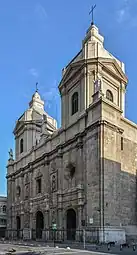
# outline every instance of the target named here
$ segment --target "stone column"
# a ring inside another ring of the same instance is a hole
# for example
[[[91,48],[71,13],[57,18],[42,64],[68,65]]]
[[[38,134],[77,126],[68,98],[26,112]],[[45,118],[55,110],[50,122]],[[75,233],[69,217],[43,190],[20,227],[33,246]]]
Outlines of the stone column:
[[[30,229],[33,229],[34,228],[33,223],[33,214],[32,203],[30,203]]]
[[[24,191],[23,193],[24,189],[24,175],[22,171],[21,178],[21,185],[20,189],[21,187],[21,192],[20,197],[21,195],[20,200],[21,198],[20,204],[21,209],[20,207],[21,214],[20,212],[21,229],[25,228],[24,227]]]
[[[50,225],[50,214],[51,198],[51,194],[50,179],[50,163],[47,157],[45,160],[44,167],[45,174],[44,172],[44,178],[45,182],[44,191],[46,195],[46,197],[44,201],[45,203],[44,221],[44,228],[49,229]]]
[[[79,232],[75,232],[78,234],[76,235],[77,241],[81,241],[83,239],[81,239],[83,235],[83,233],[82,228],[83,230],[82,223],[82,217],[83,219],[82,214],[82,205],[80,205],[78,206],[77,215],[78,213],[77,218],[77,231]]]
[[[123,112],[122,114],[124,118],[125,115],[125,95],[126,89],[125,88],[125,84],[122,83],[121,86],[121,109]]]
[[[63,228],[63,220],[62,205],[62,195],[60,190],[57,194],[57,199],[58,207],[57,216],[57,220],[58,228],[61,229]]]
[[[33,169],[31,165],[30,166],[30,194],[29,195],[30,199],[33,198],[33,183],[34,185],[33,180]]]
[[[66,92],[65,88],[62,88],[61,93],[61,104],[62,108],[61,106],[62,113],[61,111],[62,126],[64,128],[66,124],[66,112],[67,110],[66,105],[67,107],[66,100]]]
[[[47,206],[45,203],[44,217],[44,227],[43,236],[44,240],[47,240],[47,242],[50,238],[50,230],[49,215],[49,211]]]
[[[34,239],[36,238],[36,212],[34,212],[33,208],[30,213],[30,224],[31,234]]]
[[[57,229],[59,230],[58,233],[58,237],[60,241],[62,241],[64,237],[64,233],[63,222],[63,212],[62,208],[58,208],[57,215]]]
[[[21,226],[22,231],[24,228],[24,213],[22,209],[20,216]]]
[[[62,195],[63,181],[64,175],[62,174],[63,168],[63,162],[62,158],[63,158],[62,148],[60,147],[58,151],[57,158],[58,177],[58,184],[57,201],[57,227],[60,231],[59,230],[58,236],[59,240],[63,240],[64,235],[63,228],[63,212]]]
[[[78,196],[78,228],[81,229],[82,227],[83,213],[84,199],[83,194],[83,190],[82,186],[79,185]]]
[[[62,172],[63,170],[63,162],[62,158],[63,160],[63,155],[61,147],[58,151],[57,158],[57,162],[58,176],[58,191],[62,189],[63,185],[62,186],[63,178]]]
[[[89,97],[90,91],[90,73],[88,70],[87,75],[87,107],[89,107],[90,103],[90,95]]]
[[[77,175],[77,180],[78,196],[78,212],[77,223],[77,227],[78,229],[82,229],[82,222],[83,218],[82,213],[84,201],[84,190],[85,184],[84,186],[85,178],[84,164],[83,153],[83,142],[81,137],[79,137],[77,141],[77,172],[75,173],[77,173],[76,177]]]
[[[44,164],[44,169],[43,167],[44,172],[44,174],[43,172],[45,182],[44,186],[44,190],[45,194],[48,194],[50,200],[51,189],[50,186],[50,168],[49,170],[50,166],[50,163],[48,159],[46,157]]]
[[[7,193],[8,198],[7,203],[7,229],[12,229],[12,179],[10,178],[8,178],[7,185],[7,189],[8,195]]]
[[[77,184],[82,184],[83,182],[83,175],[84,171],[83,166],[84,168],[83,159],[83,142],[81,137],[78,137],[77,144],[77,159],[76,174],[76,184],[79,185]]]
[[[16,215],[15,213],[15,209],[14,205],[12,209],[13,209],[12,213],[13,211],[12,216],[12,230],[11,234],[12,238],[16,237],[16,232],[13,231],[17,229]]]
[[[50,226],[49,221],[49,210],[45,209],[44,216],[44,224],[45,222],[44,227],[45,229],[49,229]]]
[[[30,202],[30,222],[29,226],[30,230],[30,239],[32,239],[33,235],[33,228],[34,230],[33,221],[33,204],[34,203]],[[30,180],[31,180],[31,179],[30,178]]]
[[[32,201],[33,195],[33,169],[31,165],[30,166],[30,177],[29,182],[30,180],[29,186],[30,184],[29,189],[29,197],[30,201],[29,199],[30,203],[29,206],[30,208],[29,217],[30,215],[29,219],[29,223],[30,233],[30,237],[32,237],[33,222],[33,218],[32,220],[33,216],[33,201],[32,203],[33,199]]]
[[[23,203],[24,199],[24,191],[23,193],[24,189],[24,175],[22,171],[21,178],[21,185],[20,189],[21,187],[21,192],[20,197],[21,195],[21,200]]]
[[[79,206],[78,211],[78,228],[81,229],[82,227],[82,206]]]
[[[12,195],[11,193],[12,199],[12,229],[16,229],[16,224],[15,223],[16,219],[15,210],[15,180],[13,177],[12,181],[12,185],[11,183],[12,187]]]
[[[58,226],[61,230],[63,227],[63,222],[62,207],[63,206],[62,203],[62,196],[63,180],[63,173],[62,175],[63,167],[63,160],[62,162],[63,155],[62,150],[63,149],[59,148],[57,156],[57,160],[58,176],[58,185],[57,200],[57,208],[58,206],[57,211],[58,209],[57,216]]]
[[[12,182],[12,203],[15,203],[15,195],[16,197],[15,192],[15,179],[13,177]]]

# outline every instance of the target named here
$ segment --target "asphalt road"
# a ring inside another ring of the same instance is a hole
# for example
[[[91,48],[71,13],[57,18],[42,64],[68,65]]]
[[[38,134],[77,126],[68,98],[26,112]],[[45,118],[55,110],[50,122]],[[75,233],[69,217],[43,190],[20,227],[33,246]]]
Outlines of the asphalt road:
[[[123,248],[122,252],[120,249],[120,246],[115,247],[111,247],[109,251],[106,245],[98,247],[93,246],[91,245],[87,245],[85,250],[84,251],[82,245],[74,244],[69,245],[70,249],[65,248],[68,246],[65,244],[58,244],[58,247],[60,248],[53,248],[53,244],[50,244],[50,247],[46,247],[46,244],[42,243],[28,243],[30,244],[24,243],[19,244],[7,243],[0,243],[0,255],[2,254],[6,254],[7,252],[11,252],[13,248],[15,251],[10,254],[22,255],[20,254],[25,255],[31,254],[36,255],[44,254],[49,255],[54,254],[58,255],[69,254],[81,255],[90,254],[94,255],[95,254],[114,254],[119,255],[117,254],[124,255],[130,255],[137,254],[137,248],[134,252],[132,246],[129,248]]]
[[[7,244],[6,243],[4,244],[1,243],[0,246],[0,255],[8,254],[25,255],[44,255],[53,255],[53,254],[58,255],[62,255],[64,254],[69,255],[73,254],[75,255],[96,254],[93,252],[87,251],[83,251],[71,249],[63,248],[45,247],[39,246],[35,247],[33,244],[33,246],[21,245]]]

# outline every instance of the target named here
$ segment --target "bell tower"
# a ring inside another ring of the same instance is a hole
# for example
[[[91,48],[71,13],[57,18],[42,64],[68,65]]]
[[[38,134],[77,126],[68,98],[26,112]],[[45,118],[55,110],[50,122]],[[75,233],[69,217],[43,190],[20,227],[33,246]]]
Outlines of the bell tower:
[[[125,113],[125,94],[126,90],[127,78],[125,74],[125,69],[124,64],[115,57],[105,49],[104,44],[104,36],[100,35],[99,30],[95,25],[91,25],[87,32],[85,39],[83,41],[83,54],[88,63],[88,72],[87,76],[88,76],[87,82],[88,104],[92,102],[97,99],[97,96],[103,96],[110,104],[110,102],[121,110],[124,117]]]
[[[85,37],[82,42],[82,48],[80,51],[63,70],[62,75],[62,79],[59,85],[60,95],[61,93],[62,109],[62,126],[66,128],[70,125],[77,121],[91,105],[101,97],[109,104],[113,107],[115,107],[120,110],[122,115],[125,116],[125,94],[126,90],[127,78],[125,74],[125,69],[124,64],[115,57],[109,52],[105,49],[104,44],[104,37],[100,33],[98,27],[93,24],[92,22],[87,32]],[[75,114],[73,114],[73,108],[77,109],[76,110]]]
[[[44,110],[44,102],[41,98],[40,94],[39,94],[37,88],[35,92],[33,95],[31,100],[29,104],[29,107],[19,119],[17,120],[16,125],[14,131],[16,148],[15,149],[15,159],[17,160],[24,156],[27,153],[35,146],[37,146],[44,133],[47,132],[47,136],[51,134],[56,130],[57,126],[56,120],[55,120],[47,114]]]

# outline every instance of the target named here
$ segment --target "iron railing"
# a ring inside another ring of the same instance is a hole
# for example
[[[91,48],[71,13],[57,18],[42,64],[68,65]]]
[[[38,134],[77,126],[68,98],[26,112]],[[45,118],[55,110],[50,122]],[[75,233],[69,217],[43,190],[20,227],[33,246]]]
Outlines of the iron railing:
[[[51,228],[47,229],[30,229],[28,230],[30,235],[28,239],[33,240],[48,242],[55,240],[57,242],[63,242],[67,241],[80,242],[97,243],[99,242],[99,232],[98,228],[92,228],[84,230],[82,229],[68,229],[70,230],[64,229],[60,229],[54,230]],[[19,230],[16,230],[10,229],[5,231],[5,238],[11,240],[20,240],[25,239],[24,233],[23,229]]]

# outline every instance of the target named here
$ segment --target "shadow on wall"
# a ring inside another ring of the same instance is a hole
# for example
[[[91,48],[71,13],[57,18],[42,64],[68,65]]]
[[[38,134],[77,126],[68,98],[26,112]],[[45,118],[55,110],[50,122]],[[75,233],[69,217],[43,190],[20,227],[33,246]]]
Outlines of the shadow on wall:
[[[109,226],[117,226],[122,227],[122,226],[127,230],[127,226],[131,226],[136,225],[137,215],[136,216],[137,208],[137,172],[135,175],[133,174],[128,173],[127,171],[121,170],[121,164],[117,162],[106,159],[104,159],[104,213],[105,217],[104,221],[104,225]],[[137,232],[136,230],[136,234],[137,236]],[[134,228],[129,228],[132,229]]]

